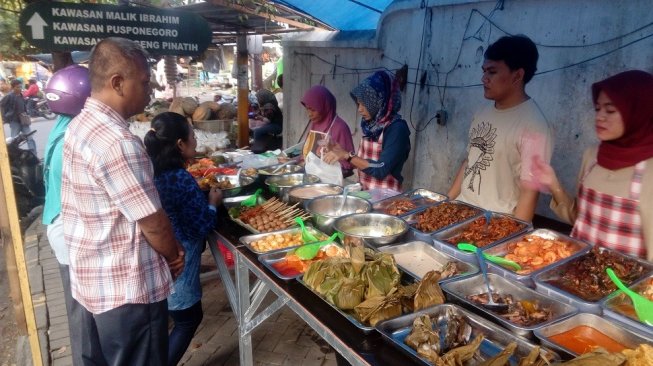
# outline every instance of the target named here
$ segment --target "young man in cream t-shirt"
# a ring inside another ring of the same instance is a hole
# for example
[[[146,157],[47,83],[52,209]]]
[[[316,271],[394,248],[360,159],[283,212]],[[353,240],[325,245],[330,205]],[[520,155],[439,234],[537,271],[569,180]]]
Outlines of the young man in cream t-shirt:
[[[551,130],[542,112],[537,105],[525,92],[525,85],[533,78],[539,54],[535,45],[527,36],[503,36],[486,50],[482,78],[485,98],[492,100],[494,104],[483,109],[474,116],[470,129],[466,160],[462,164],[448,193],[449,197],[478,206],[484,209],[513,215],[517,218],[531,222],[538,199],[538,191],[533,186],[521,184],[529,179],[530,167],[534,157],[539,155],[545,162],[550,160],[552,148],[552,135]]]

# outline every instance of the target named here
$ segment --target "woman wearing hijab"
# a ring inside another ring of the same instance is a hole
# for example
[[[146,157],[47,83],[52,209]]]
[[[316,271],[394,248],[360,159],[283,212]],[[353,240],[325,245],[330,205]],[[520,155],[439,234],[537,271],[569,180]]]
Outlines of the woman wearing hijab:
[[[358,107],[358,112],[362,115],[361,124],[363,135],[358,151],[349,150],[339,145],[333,146],[325,158],[325,162],[338,161],[348,161],[359,171],[359,180],[365,190],[384,188],[401,191],[403,179],[401,172],[410,151],[409,129],[407,124],[398,113],[401,106],[401,97],[397,82],[390,74],[384,71],[378,71],[366,79],[351,91],[351,95]]]
[[[347,151],[354,151],[354,146],[351,131],[349,127],[345,121],[337,115],[336,108],[336,99],[330,91],[324,86],[317,85],[312,87],[306,92],[301,100],[302,105],[305,107],[310,121],[310,130],[304,148],[304,154],[305,158],[309,151],[319,150],[319,146],[326,146],[327,143],[337,144]],[[353,175],[353,167],[351,163],[345,160],[341,160],[340,163],[343,177],[347,177]]]
[[[551,167],[540,161],[535,162],[533,172],[539,182],[549,189],[553,196],[551,207],[558,216],[574,224],[572,236],[589,242],[595,245],[606,247],[641,258],[653,259],[653,75],[643,71],[633,70],[618,74],[592,85],[592,95],[596,110],[595,121],[596,134],[600,142],[598,147],[592,147],[585,151],[578,180],[578,196],[574,199],[565,192]]]

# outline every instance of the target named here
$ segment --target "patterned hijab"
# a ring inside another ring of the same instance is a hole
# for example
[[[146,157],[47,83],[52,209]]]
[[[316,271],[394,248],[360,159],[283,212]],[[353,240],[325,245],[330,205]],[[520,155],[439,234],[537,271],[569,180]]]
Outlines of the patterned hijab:
[[[593,99],[595,103],[600,92],[604,92],[620,112],[624,125],[624,135],[614,140],[600,142],[597,159],[600,166],[611,170],[615,170],[635,165],[639,162],[653,157],[653,75],[644,71],[630,70],[613,76],[592,85],[592,93]]]
[[[387,72],[383,71],[377,71],[371,76],[367,78],[350,92],[351,96],[356,103],[362,103],[366,108],[372,117],[372,119],[368,121],[361,119],[361,125],[363,133],[363,137],[376,142],[386,126],[401,117],[398,113],[401,107],[401,97],[397,82],[393,76]]]

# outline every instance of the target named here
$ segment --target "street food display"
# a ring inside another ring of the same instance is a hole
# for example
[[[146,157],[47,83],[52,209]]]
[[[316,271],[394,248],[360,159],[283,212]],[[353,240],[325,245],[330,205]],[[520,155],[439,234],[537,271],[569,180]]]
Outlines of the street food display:
[[[416,215],[417,223],[413,226],[417,229],[423,232],[432,232],[462,221],[468,219],[481,213],[480,209],[464,204],[449,202],[445,202],[428,208]]]
[[[460,233],[446,240],[449,244],[456,245],[461,242],[470,243],[478,247],[483,247],[489,244],[496,242],[520,231],[526,227],[525,223],[513,219],[505,216],[492,216],[488,225],[484,216],[473,221]]]
[[[487,223],[482,209],[456,201],[431,202],[430,206],[422,207],[406,194],[386,199],[393,204],[373,207],[379,215],[400,221],[402,225],[412,224],[413,234],[432,234],[432,238],[453,245],[465,242],[488,248],[484,251],[517,262],[523,270],[490,274],[493,301],[508,305],[506,310],[496,312],[486,307],[489,296],[476,277],[477,265],[468,258],[447,252],[429,242],[425,236],[405,236],[406,242],[398,242],[399,238],[381,244],[359,240],[365,236],[388,237],[396,234],[389,224],[362,220],[349,222],[342,218],[341,236],[335,242],[322,247],[314,258],[302,261],[294,252],[297,246],[305,244],[300,229],[294,226],[296,216],[306,220],[312,217],[297,205],[291,205],[274,198],[253,207],[236,207],[228,210],[232,219],[254,233],[241,242],[258,256],[259,262],[274,275],[286,281],[299,281],[364,333],[382,330],[388,324],[412,315],[410,326],[406,323],[400,335],[385,338],[396,346],[411,350],[411,355],[431,365],[552,365],[553,353],[534,344],[539,339],[543,345],[559,351],[568,358],[573,354],[585,355],[573,361],[569,365],[593,365],[591,360],[620,359],[625,366],[625,360],[637,360],[653,356],[650,348],[627,342],[593,323],[574,324],[562,330],[553,327],[577,315],[579,306],[544,292],[547,288],[532,290],[527,283],[518,290],[512,275],[533,275],[530,287],[550,271],[556,275],[541,280],[564,291],[563,296],[597,302],[617,290],[604,272],[609,266],[627,286],[650,274],[633,289],[653,301],[653,265],[610,250],[595,248],[590,251],[585,243],[549,230],[532,230],[527,223],[494,212]],[[328,186],[300,186],[292,191],[297,198],[308,199],[314,196],[333,193]],[[611,309],[636,319],[631,303],[624,295],[611,304]],[[457,307],[447,300],[482,315],[478,316],[459,311],[436,315],[428,312],[435,307]],[[538,335],[538,330],[558,330],[545,340]],[[309,226],[309,230],[321,241],[327,236]],[[495,322],[503,327],[501,332],[494,332]]]
[[[617,289],[616,285],[610,280],[606,272],[606,268],[612,268],[617,276],[624,284],[629,285],[641,277],[646,274],[647,269],[638,261],[632,258],[610,250],[602,250],[598,247],[594,247],[589,253],[567,263],[560,269],[559,274],[556,278],[546,281],[551,284],[586,301],[597,301],[605,297]]]
[[[520,240],[512,242],[507,245],[507,252],[504,257],[517,263],[523,268],[516,273],[523,274],[527,274],[560,260],[568,257],[577,251],[578,247],[575,243],[564,240],[547,238],[536,235],[526,235]]]

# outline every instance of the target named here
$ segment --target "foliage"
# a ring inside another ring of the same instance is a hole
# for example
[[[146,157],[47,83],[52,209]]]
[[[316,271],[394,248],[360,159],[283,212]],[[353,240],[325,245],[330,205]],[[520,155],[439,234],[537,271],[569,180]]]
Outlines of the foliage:
[[[0,54],[4,60],[18,59],[22,58],[21,56],[29,53],[33,53],[36,50],[26,42],[20,33],[18,26],[18,19],[20,12],[26,4],[20,0],[0,0]]]

